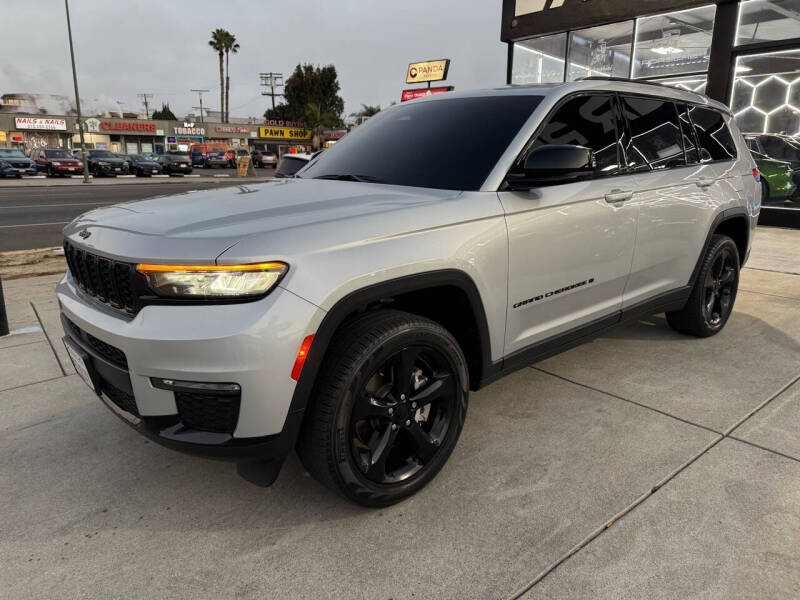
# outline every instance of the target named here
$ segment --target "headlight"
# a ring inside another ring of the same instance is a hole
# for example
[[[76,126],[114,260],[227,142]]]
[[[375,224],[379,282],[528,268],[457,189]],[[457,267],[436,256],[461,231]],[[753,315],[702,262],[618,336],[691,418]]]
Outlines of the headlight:
[[[108,162],[102,161],[98,161],[98,163],[96,164],[103,166],[108,166],[109,164]]]
[[[51,164],[54,166],[60,166],[61,164],[60,162],[54,161]]]
[[[237,265],[171,265],[139,264],[135,269],[146,277],[149,288],[158,295],[163,297],[208,299],[223,298],[247,298],[265,295],[278,283],[288,269],[288,265],[277,262]]]

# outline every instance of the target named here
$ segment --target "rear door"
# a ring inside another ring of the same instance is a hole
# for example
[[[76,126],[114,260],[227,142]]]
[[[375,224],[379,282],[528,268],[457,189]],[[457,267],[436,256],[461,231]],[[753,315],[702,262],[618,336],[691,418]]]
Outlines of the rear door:
[[[509,240],[508,309],[505,355],[509,355],[533,345],[582,326],[590,326],[618,317],[624,288],[629,274],[635,239],[637,208],[628,202],[628,177],[619,175],[621,171],[616,112],[613,94],[583,93],[568,97],[554,108],[519,160],[523,163],[528,151],[545,144],[567,144],[588,147],[594,151],[596,166],[589,179],[567,183],[555,183],[523,191],[500,191],[499,196],[505,211]]]
[[[639,210],[638,229],[631,273],[624,295],[623,309],[670,295],[686,285],[693,270],[717,201],[714,184],[719,175],[712,165],[701,164],[696,140],[685,105],[667,99],[645,96],[621,95],[620,101],[627,128],[624,145],[628,169],[636,174],[633,201]]]

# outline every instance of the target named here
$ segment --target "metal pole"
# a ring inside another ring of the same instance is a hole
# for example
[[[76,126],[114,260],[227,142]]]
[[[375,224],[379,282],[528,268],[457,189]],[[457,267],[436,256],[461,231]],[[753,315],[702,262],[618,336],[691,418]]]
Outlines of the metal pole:
[[[203,112],[202,93],[199,98],[200,102],[200,110],[201,124],[205,123],[204,122]]]
[[[92,183],[89,177],[87,157],[84,135],[84,124],[81,113],[80,103],[73,45],[68,0],[65,0],[65,4],[68,32],[73,79],[75,93],[77,116],[77,121],[79,132],[84,175],[83,182],[85,184]]]
[[[0,337],[9,334],[9,328],[6,309],[5,304],[1,276],[0,279]]]

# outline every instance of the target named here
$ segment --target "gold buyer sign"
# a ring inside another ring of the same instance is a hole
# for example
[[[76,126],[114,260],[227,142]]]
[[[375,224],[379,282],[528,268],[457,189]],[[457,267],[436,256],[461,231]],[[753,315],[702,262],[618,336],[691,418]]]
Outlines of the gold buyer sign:
[[[408,68],[406,83],[413,83],[446,80],[450,59],[441,59],[423,62],[411,63]]]
[[[312,130],[307,129],[290,127],[274,127],[268,126],[266,127],[259,127],[259,137],[263,138],[285,140],[291,141],[296,140],[310,140],[313,136]]]

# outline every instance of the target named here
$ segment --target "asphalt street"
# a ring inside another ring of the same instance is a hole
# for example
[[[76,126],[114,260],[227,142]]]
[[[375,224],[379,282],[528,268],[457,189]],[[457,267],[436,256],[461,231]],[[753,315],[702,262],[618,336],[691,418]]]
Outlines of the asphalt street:
[[[241,184],[240,180],[233,179],[210,182],[194,182],[188,179],[186,183],[141,183],[134,185],[104,185],[33,187],[0,187],[0,252],[60,246],[62,242],[61,229],[77,216],[87,211],[107,205],[194,190],[224,187]]]

